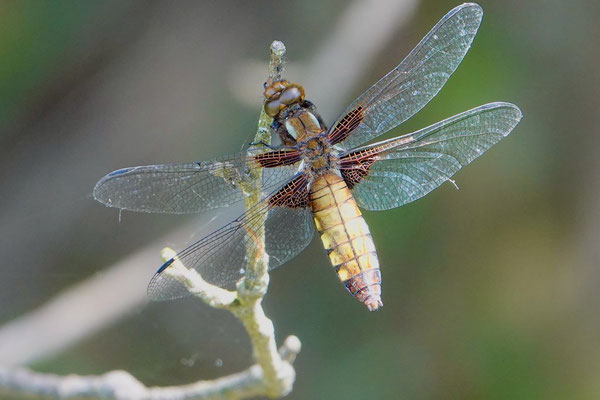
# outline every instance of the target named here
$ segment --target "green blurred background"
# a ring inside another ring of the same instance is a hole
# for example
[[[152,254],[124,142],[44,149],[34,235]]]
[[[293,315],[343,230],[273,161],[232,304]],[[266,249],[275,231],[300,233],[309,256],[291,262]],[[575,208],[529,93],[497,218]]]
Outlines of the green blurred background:
[[[519,105],[525,116],[514,133],[456,176],[459,192],[448,183],[421,200],[395,210],[364,213],[378,249],[384,278],[382,311],[369,313],[340,286],[318,241],[274,274],[264,308],[275,324],[278,341],[293,333],[304,345],[296,363],[297,378],[291,399],[600,399],[600,270],[599,266],[600,196],[599,127],[600,3],[591,1],[480,1],[486,16],[469,54],[439,95],[418,115],[385,137],[406,133],[489,101],[508,101]],[[456,2],[437,0],[412,1],[398,27],[375,45],[380,48],[356,81],[328,86],[356,54],[332,54],[339,62],[306,77],[301,71],[309,66],[321,45],[332,37],[356,4],[368,1],[332,1],[90,2],[40,1],[0,2],[0,219],[2,267],[0,286],[0,322],[10,324],[86,278],[102,277],[106,269],[156,239],[156,261],[141,266],[149,279],[159,264],[159,251],[164,244],[181,249],[195,237],[175,241],[169,234],[193,217],[119,213],[92,201],[91,191],[96,181],[107,172],[125,166],[206,159],[240,150],[253,137],[259,111],[269,44],[276,38],[287,43],[290,79],[305,79],[309,99],[320,105],[318,93],[345,94],[321,110],[330,123],[351,100],[399,62],[421,38]],[[59,373],[99,374],[112,369],[127,369],[147,385],[171,385],[212,378],[242,370],[252,363],[248,340],[238,321],[226,313],[189,300],[164,303],[139,303],[112,322],[63,350],[32,361],[35,370]],[[119,304],[119,297],[108,290],[88,312],[94,314],[108,302]],[[353,26],[358,35],[376,28],[379,22],[365,17]],[[147,279],[118,283],[139,294],[145,290]],[[57,316],[50,324],[69,332],[69,315]],[[217,212],[218,225],[232,216]]]

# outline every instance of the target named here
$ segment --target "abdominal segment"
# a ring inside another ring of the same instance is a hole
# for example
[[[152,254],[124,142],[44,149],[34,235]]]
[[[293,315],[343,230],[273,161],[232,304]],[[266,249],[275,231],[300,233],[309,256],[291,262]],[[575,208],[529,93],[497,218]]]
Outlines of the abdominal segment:
[[[323,244],[340,279],[353,296],[363,303],[372,311],[382,306],[381,295],[381,276],[378,259],[373,241],[368,227],[348,187],[342,178],[334,174],[327,174],[318,178],[313,184],[310,190],[310,201],[316,225],[321,237]]]

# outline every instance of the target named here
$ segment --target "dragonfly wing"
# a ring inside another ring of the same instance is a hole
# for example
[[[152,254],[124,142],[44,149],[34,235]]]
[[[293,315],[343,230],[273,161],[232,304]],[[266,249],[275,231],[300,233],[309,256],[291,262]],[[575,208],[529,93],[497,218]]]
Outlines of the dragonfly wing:
[[[346,109],[332,126],[329,133],[330,141],[334,144],[338,143],[345,149],[351,149],[368,141],[392,129],[411,117],[427,104],[441,89],[460,63],[468,50],[479,27],[484,12],[478,4],[466,3],[453,9],[438,22],[434,27],[396,68],[391,71],[365,92]]]
[[[308,206],[308,189],[306,176],[299,175],[270,196],[232,222],[196,242],[181,252],[173,259],[166,262],[153,277],[148,287],[149,297],[154,300],[167,300],[187,296],[188,292],[183,285],[163,272],[175,259],[180,260],[186,267],[194,269],[209,283],[223,287],[230,287],[245,275],[253,255],[260,255],[264,249],[269,256],[269,270],[273,269],[281,265],[303,250],[310,242],[314,234],[314,225],[311,212]],[[261,240],[256,239],[264,226],[265,246],[263,250]]]
[[[263,166],[245,152],[235,155],[227,156],[212,160],[189,163],[156,165],[125,168],[112,172],[101,179],[96,185],[93,192],[94,198],[108,206],[134,211],[182,214],[191,213],[227,206],[244,199],[244,194],[239,184],[251,171]],[[291,164],[276,168],[264,168],[262,189],[269,192],[282,183],[290,179],[297,171]]]
[[[508,103],[490,103],[462,113],[413,133],[381,142],[352,151],[341,159],[342,173],[353,189],[353,194],[360,206],[370,210],[383,210],[398,207],[420,198],[450,179],[455,173],[481,155],[491,147],[509,134],[521,119],[523,113],[515,106]]]

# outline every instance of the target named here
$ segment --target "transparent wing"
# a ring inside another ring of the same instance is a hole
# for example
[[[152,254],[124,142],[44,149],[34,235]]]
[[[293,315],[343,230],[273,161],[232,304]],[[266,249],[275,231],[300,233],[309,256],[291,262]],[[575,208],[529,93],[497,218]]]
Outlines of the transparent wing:
[[[483,11],[478,4],[466,3],[455,8],[442,18],[400,64],[365,92],[346,109],[332,126],[329,136],[334,143],[341,142],[340,146],[346,149],[351,149],[372,139],[392,129],[411,117],[423,107],[438,93],[462,60],[469,48],[482,20]]]
[[[511,132],[521,119],[522,113],[516,106],[508,103],[490,103],[457,115],[413,133],[381,142],[355,150],[341,159],[342,173],[350,179],[354,178],[353,194],[360,206],[370,210],[383,210],[398,207],[420,198],[447,181],[464,166],[470,163]]]
[[[105,176],[96,185],[93,192],[94,198],[108,206],[135,211],[158,213],[172,213],[176,214],[191,213],[227,206],[244,199],[244,194],[239,184],[252,171],[262,166],[245,152],[212,160],[189,163],[142,166],[119,169]],[[288,180],[295,174],[297,169],[291,165],[263,169],[262,189],[269,192],[275,187]]]
[[[265,250],[269,256],[269,270],[273,269],[281,265],[303,250],[310,242],[314,233],[314,225],[310,209],[305,207],[308,203],[299,204],[295,207],[280,206],[273,200],[278,194],[274,194],[235,220],[191,245],[176,256],[186,267],[196,269],[207,282],[223,287],[229,287],[244,276],[250,262],[249,255],[259,254],[262,244],[255,238],[263,224],[265,231]],[[168,267],[175,259],[166,262],[153,277],[148,287],[148,294],[151,299],[159,301],[187,296],[188,292],[182,284],[163,273],[164,269]],[[302,189],[297,189],[298,197],[303,197],[308,192],[300,193]],[[292,180],[286,187],[294,188]]]

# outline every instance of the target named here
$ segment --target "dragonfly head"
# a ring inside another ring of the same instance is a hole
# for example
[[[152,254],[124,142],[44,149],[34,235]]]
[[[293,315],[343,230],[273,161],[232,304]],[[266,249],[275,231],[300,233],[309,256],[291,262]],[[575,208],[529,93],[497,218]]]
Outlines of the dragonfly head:
[[[293,104],[303,102],[305,97],[305,91],[301,85],[289,82],[285,80],[277,81],[265,86],[264,96],[265,98],[264,107],[266,114],[273,118],[274,118],[278,115],[280,111]]]

